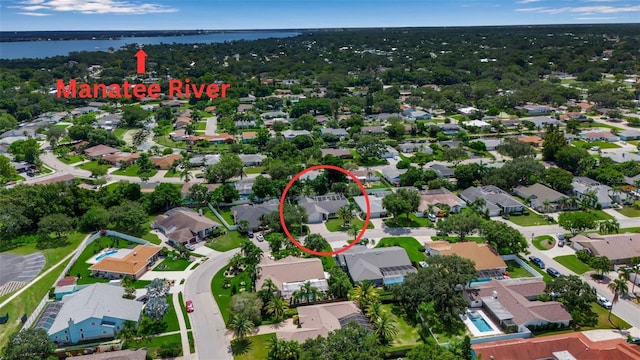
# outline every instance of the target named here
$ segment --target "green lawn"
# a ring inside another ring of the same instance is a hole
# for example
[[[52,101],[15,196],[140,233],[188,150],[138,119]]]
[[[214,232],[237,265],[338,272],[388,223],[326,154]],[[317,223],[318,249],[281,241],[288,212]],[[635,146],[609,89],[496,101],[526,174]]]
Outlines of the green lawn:
[[[150,280],[136,280],[132,285],[133,288],[138,289],[142,289],[147,287],[152,281]]]
[[[343,227],[343,220],[339,219],[330,219],[325,222],[326,227],[330,232],[347,231],[350,227]],[[359,229],[362,229],[364,225],[364,221],[360,220],[361,219],[353,218],[350,223],[355,226]],[[369,222],[367,229],[373,229],[374,227],[373,223]]]
[[[407,219],[406,215],[401,215],[397,220],[393,218],[388,218],[384,220],[384,224],[389,227],[393,228],[410,227],[433,227],[433,223],[427,218],[421,218],[417,217],[413,214],[409,214],[409,219]]]
[[[246,175],[247,174],[260,174],[264,169],[264,167],[260,166],[256,166],[254,167],[249,167],[245,168]]]
[[[211,284],[211,291],[220,309],[220,312],[226,323],[229,321],[230,315],[228,310],[232,296],[232,289],[234,284],[238,290],[241,288],[240,282],[245,282],[245,287],[247,291],[251,291],[251,282],[247,273],[243,272],[233,277],[229,278],[231,286],[226,288],[224,287],[225,279],[227,278],[224,274],[228,268],[227,266],[214,275]]]
[[[130,129],[124,128],[117,128],[113,130],[113,133],[117,138],[122,139],[123,136],[125,132],[129,130]]]
[[[537,266],[531,262],[529,260],[522,257],[520,257],[521,259],[534,269],[540,274],[542,275],[543,279],[544,282],[548,282],[552,281],[553,278],[549,275],[547,274],[545,270],[541,269]]]
[[[232,344],[232,352],[234,356],[234,360],[266,360],[268,355],[269,348],[268,347],[268,343],[271,338],[275,338],[276,334],[264,334],[249,337],[243,341],[237,341]]]
[[[171,170],[168,170],[164,176],[164,177],[169,178],[176,178],[180,177],[180,172],[179,172],[174,169],[169,169]]]
[[[187,329],[191,329],[191,326],[189,317],[187,312],[186,309],[185,301],[183,297],[183,293],[179,291],[178,296],[180,304],[181,311],[185,320],[185,324]]]
[[[198,130],[205,131],[206,129],[207,121],[198,121],[200,122],[196,122],[196,130]]]
[[[225,209],[218,210],[218,212],[222,217],[229,225],[234,225],[233,214],[229,208],[227,208]],[[211,213],[214,217],[216,219],[218,218],[214,215],[216,214]]]
[[[170,139],[168,135],[164,135],[162,136],[157,136],[153,139],[159,144],[167,147],[183,149],[187,148],[187,144],[184,141],[176,142]]]
[[[58,159],[62,162],[66,164],[72,164],[77,163],[84,160],[84,156],[80,155],[66,155],[68,156],[59,157]]]
[[[169,309],[165,314],[163,320],[167,325],[165,332],[179,331],[180,329],[178,321],[176,312],[176,308],[173,303],[173,298],[170,294],[166,296],[166,300],[169,305]]]
[[[593,269],[588,265],[579,260],[574,253],[570,255],[558,256],[553,258],[553,259],[573,272],[579,275],[584,273]]]
[[[19,241],[25,241],[25,245],[23,245],[7,251],[9,253],[19,255],[27,255],[39,251],[44,255],[46,262],[43,268],[45,270],[54,265],[68,255],[79,246],[79,245],[86,236],[87,235],[83,233],[76,232],[69,235],[64,246],[55,248],[43,249],[38,249],[36,241],[37,241],[36,235],[30,235],[26,236]]]
[[[183,259],[176,259],[169,256],[159,264],[152,270],[157,271],[182,271],[186,269],[191,263],[190,261]]]
[[[544,216],[533,212],[527,209],[525,213],[521,215],[510,214],[509,220],[515,224],[521,226],[532,226],[545,225],[550,223],[546,220],[545,220]]]
[[[521,266],[520,265],[520,264],[513,260],[508,260],[507,262],[506,260],[507,267],[507,271],[509,275],[510,278],[529,278],[533,276],[530,272]]]
[[[134,164],[132,165],[125,167],[127,168],[115,170],[112,174],[115,175],[130,176],[135,177],[133,176],[138,176],[140,169],[138,165]],[[154,169],[150,171],[149,172],[149,177],[150,177],[154,176],[157,172],[158,171]]]
[[[161,239],[155,234],[154,234],[147,232],[141,236],[141,238],[151,243],[156,245],[160,245],[161,243]]]
[[[0,308],[1,315],[9,314],[9,319],[7,323],[0,326],[0,349],[4,347],[9,338],[12,333],[20,329],[22,326],[20,319],[25,313],[28,317],[33,312],[38,304],[54,285],[55,282],[66,265],[66,262],[56,268],[10,302],[6,305]]]
[[[633,205],[631,206],[626,206],[626,205],[621,209],[617,211],[623,215],[629,217],[640,217],[640,201],[635,201]]]
[[[106,172],[109,168],[110,170],[110,165],[99,165],[97,161],[93,160],[94,161],[87,162],[82,164],[78,166],[77,167],[84,170],[91,171],[95,169],[100,168],[104,169]]]
[[[161,345],[171,343],[177,343],[181,347],[181,334],[173,334],[169,335],[154,337],[147,341],[142,341],[139,345],[132,341],[127,342],[126,347],[127,349],[146,348],[149,355],[153,358],[158,358],[157,353]],[[183,354],[181,352],[180,356]]]
[[[591,307],[598,316],[598,323],[595,327],[591,328],[582,328],[583,331],[594,329],[627,329],[631,328],[631,325],[622,319],[618,317],[614,314],[611,314],[611,323],[608,319],[609,315],[609,310],[606,309],[598,304],[594,302]]]
[[[196,353],[195,346],[195,342],[194,337],[192,331],[189,331],[187,332],[190,351],[191,354],[195,354]]]
[[[425,256],[424,252],[417,251],[419,250],[417,249],[423,246],[414,238],[412,237],[387,237],[379,240],[376,246],[377,248],[389,246],[399,246],[405,249],[409,257],[412,262],[417,262],[425,260]]]
[[[619,232],[620,233],[640,233],[640,227],[632,227],[628,228],[621,228]]]
[[[246,237],[238,233],[238,231],[227,231],[227,233],[221,236],[207,241],[206,246],[214,250],[222,252],[228,251],[232,249],[241,247],[243,243],[248,240]]]
[[[401,315],[401,310],[399,306],[394,304],[383,304],[381,307],[383,312],[384,311],[388,313],[395,323],[397,333],[391,344],[393,346],[398,346],[415,345],[422,342],[419,335],[418,330],[416,327],[410,325]]]
[[[87,284],[91,284],[101,282],[108,282],[110,279],[92,277],[89,268],[92,264],[85,262],[104,249],[112,247],[115,248],[128,248],[128,247],[136,244],[123,239],[107,237],[103,237],[98,239],[97,239],[91,244],[85,248],[69,271],[69,275],[79,277],[77,283],[78,285]]]
[[[596,146],[600,148],[601,149],[607,149],[620,148],[622,147],[614,143],[603,141],[597,141],[587,142],[580,140],[577,141],[573,141],[572,143],[574,146],[586,149],[591,149],[591,148]]]
[[[61,128],[66,129],[68,127],[72,126],[72,124],[63,124],[57,123],[59,124],[54,124],[53,127]]]
[[[553,248],[555,241],[553,237],[549,235],[543,235],[535,237],[532,243],[538,250],[547,250]]]

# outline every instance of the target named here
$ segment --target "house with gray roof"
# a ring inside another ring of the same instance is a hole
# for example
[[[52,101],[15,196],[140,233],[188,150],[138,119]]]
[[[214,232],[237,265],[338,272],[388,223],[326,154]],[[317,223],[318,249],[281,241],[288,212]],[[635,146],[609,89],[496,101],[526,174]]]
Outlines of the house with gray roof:
[[[384,132],[384,128],[381,126],[362,126],[361,129],[360,133],[363,134],[383,134]]]
[[[503,143],[503,139],[476,139],[475,141],[481,142],[485,144],[485,147],[487,151],[492,151],[497,149],[497,147]]]
[[[398,147],[399,151],[403,153],[413,153],[420,152],[430,154],[434,153],[433,152],[433,150],[429,147],[429,143],[428,142],[424,143],[414,143],[408,142],[398,145]]]
[[[112,130],[116,128],[122,119],[122,115],[120,114],[109,114],[100,118],[95,122],[91,125],[95,128],[102,128],[108,130]]]
[[[309,131],[305,130],[286,130],[282,132],[283,137],[288,140],[290,140],[296,137],[297,136],[307,136],[311,137],[311,133]]]
[[[266,156],[258,154],[239,154],[238,156],[245,166],[261,166],[263,161],[267,158]]]
[[[560,210],[563,200],[567,198],[567,196],[542,184],[537,183],[529,186],[519,186],[513,189],[515,195],[520,197],[523,199],[529,199],[530,205],[535,210],[543,213],[546,212],[553,212]],[[548,207],[544,203],[548,204]]]
[[[454,176],[454,169],[448,167],[440,164],[434,164],[428,167],[430,168],[430,169],[435,171],[438,175],[440,177],[449,178],[453,178]]]
[[[385,150],[379,157],[382,159],[396,158],[399,156],[399,152],[397,150],[390,146],[387,146]]]
[[[348,132],[345,129],[341,128],[336,129],[330,128],[324,128],[320,130],[320,134],[322,135],[327,134],[331,134],[336,136],[342,139],[348,136]]]
[[[328,195],[317,196],[299,197],[297,200],[299,205],[305,209],[308,217],[308,223],[320,223],[327,220],[336,214],[341,207],[350,205],[348,201],[344,196],[335,194],[326,194]]]
[[[211,234],[211,232],[220,226],[218,223],[188,208],[179,207],[170,210],[165,213],[156,217],[152,223],[152,228],[158,229],[168,238],[170,243],[178,243],[185,244],[198,242],[203,240]]]
[[[640,131],[636,130],[622,130],[617,133],[617,137],[618,136],[620,140],[625,141],[637,140],[640,139]]]
[[[400,176],[400,175],[404,174],[407,170],[408,169],[397,169],[395,165],[391,165],[381,168],[379,171],[383,178],[388,181],[388,182],[394,186],[399,186]]]
[[[450,124],[444,123],[439,123],[435,126],[439,127],[442,132],[446,135],[450,135],[455,134],[459,132],[460,128],[458,125],[449,123]]]
[[[218,163],[219,163],[221,155],[217,154],[210,154],[208,155],[201,155],[193,156],[193,157],[189,159],[189,163],[193,166],[205,166],[214,165]]]
[[[612,151],[602,151],[601,156],[609,158],[615,163],[621,163],[625,162],[630,161],[640,162],[640,155],[634,152]]]
[[[60,302],[53,303],[46,308],[43,314],[46,318],[35,325],[46,330],[50,340],[60,345],[72,344],[93,339],[116,338],[125,321],[132,321],[138,324],[143,306],[142,302],[122,298],[126,290],[121,286],[103,283],[98,283],[86,287],[72,294],[65,295]]]
[[[370,206],[370,218],[381,218],[387,216],[387,212],[382,205],[382,201],[385,195],[391,192],[376,192],[368,195]],[[365,197],[362,195],[353,197],[353,199],[362,214],[363,219],[366,215],[367,209]]]
[[[591,179],[587,177],[574,177],[572,182],[573,190],[573,194],[582,200],[586,193],[593,193],[596,195],[597,201],[601,208],[605,209],[607,208],[611,208],[614,202],[610,195],[612,190],[610,186],[602,184],[595,180]]]
[[[247,196],[254,192],[253,191],[252,188],[255,181],[255,178],[245,178],[243,179],[242,179],[232,183],[233,187],[237,190],[238,190],[240,196]]]
[[[497,187],[492,185],[486,185],[488,186],[476,187],[473,186],[466,189],[460,193],[459,197],[469,204],[480,198],[485,199],[485,204],[482,209],[484,212],[486,209],[491,217],[506,214],[521,212],[525,211],[526,207],[504,191]]]
[[[236,206],[231,209],[235,223],[238,224],[243,221],[248,221],[248,229],[253,230],[258,230],[262,224],[260,219],[263,215],[271,213],[278,210],[279,206],[278,202],[269,202],[271,203],[255,204],[251,204]]]
[[[378,248],[367,248],[366,246],[356,245],[350,249],[336,256],[337,263],[347,272],[355,283],[367,280],[372,282],[377,286],[388,286],[403,283],[405,275],[418,272],[412,264],[406,252],[403,248],[397,246]]]
[[[548,116],[537,116],[535,117],[528,117],[520,119],[523,121],[528,121],[532,123],[537,127],[541,128],[548,124],[549,125],[560,125],[561,123],[560,121]]]
[[[414,110],[416,111],[405,112],[405,118],[407,121],[426,120],[430,120],[432,117],[430,113],[424,111],[418,110]]]

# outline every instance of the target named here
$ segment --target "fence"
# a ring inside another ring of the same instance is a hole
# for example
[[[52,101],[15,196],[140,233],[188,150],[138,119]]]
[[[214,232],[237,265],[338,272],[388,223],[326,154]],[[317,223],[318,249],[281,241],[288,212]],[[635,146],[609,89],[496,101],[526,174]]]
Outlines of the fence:
[[[501,256],[502,258],[505,262],[511,260],[516,262],[522,267],[525,269],[532,275],[531,278],[537,278],[535,279],[542,280],[543,276],[537,271],[519,257],[517,255],[509,254],[510,255],[505,255]],[[521,278],[524,280],[529,280],[530,278]],[[519,280],[517,279],[511,279],[514,280]]]
[[[219,212],[210,204],[207,204],[209,208],[220,221],[228,230],[232,231],[237,230],[238,226],[236,225],[229,225]]]
[[[97,232],[92,235],[83,242],[64,269],[55,281],[54,284],[55,284],[64,277],[77,260],[84,250],[97,239],[102,237],[109,236],[117,237],[143,245],[148,245],[149,243],[145,240],[115,231],[109,230],[103,232]],[[47,293],[30,316],[27,319],[24,323],[22,330],[30,328],[35,323],[43,309],[49,301],[49,294]]]
[[[498,335],[494,336],[490,336],[478,338],[471,338],[471,344],[479,344],[489,342],[514,339],[520,339],[518,338],[524,339],[532,337],[532,333],[527,329],[525,331],[516,333]]]

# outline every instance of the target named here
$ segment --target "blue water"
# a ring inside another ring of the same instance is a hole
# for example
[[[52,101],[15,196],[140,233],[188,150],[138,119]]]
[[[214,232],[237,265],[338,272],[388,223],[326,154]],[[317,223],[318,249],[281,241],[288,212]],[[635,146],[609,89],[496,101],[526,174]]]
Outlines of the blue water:
[[[112,250],[105,252],[106,253],[99,255],[97,258],[96,256],[96,261],[99,261],[106,257],[110,256],[117,253],[119,251],[117,250]]]
[[[488,324],[486,320],[481,316],[477,315],[479,316],[468,316],[471,321],[476,327],[480,332],[488,332],[493,331],[493,329],[490,324]]]
[[[63,55],[67,55],[71,52],[88,51],[107,51],[111,47],[117,50],[128,44],[143,44],[148,45],[171,44],[175,43],[182,44],[191,44],[220,43],[228,41],[243,40],[253,40],[269,38],[282,38],[300,35],[296,32],[273,31],[273,32],[264,31],[256,32],[248,31],[246,32],[218,33],[197,35],[181,36],[135,37],[126,37],[109,40],[66,40],[46,41],[0,42],[0,58],[5,59],[36,58],[42,58]]]
[[[477,279],[471,282],[470,282],[469,286],[479,285],[484,283],[489,282],[493,279],[490,278],[484,278],[480,279]]]

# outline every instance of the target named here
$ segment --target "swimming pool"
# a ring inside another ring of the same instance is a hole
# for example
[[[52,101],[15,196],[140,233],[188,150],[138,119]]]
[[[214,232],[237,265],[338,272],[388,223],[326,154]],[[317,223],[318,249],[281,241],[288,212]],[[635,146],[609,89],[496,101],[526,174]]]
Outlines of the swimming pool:
[[[117,250],[113,249],[115,250],[110,250],[98,256],[97,256],[95,260],[98,261],[102,260],[104,258],[112,255],[118,253],[118,250]]]
[[[493,329],[491,326],[482,316],[478,315],[469,315],[469,319],[478,330],[483,333],[493,331]]]

